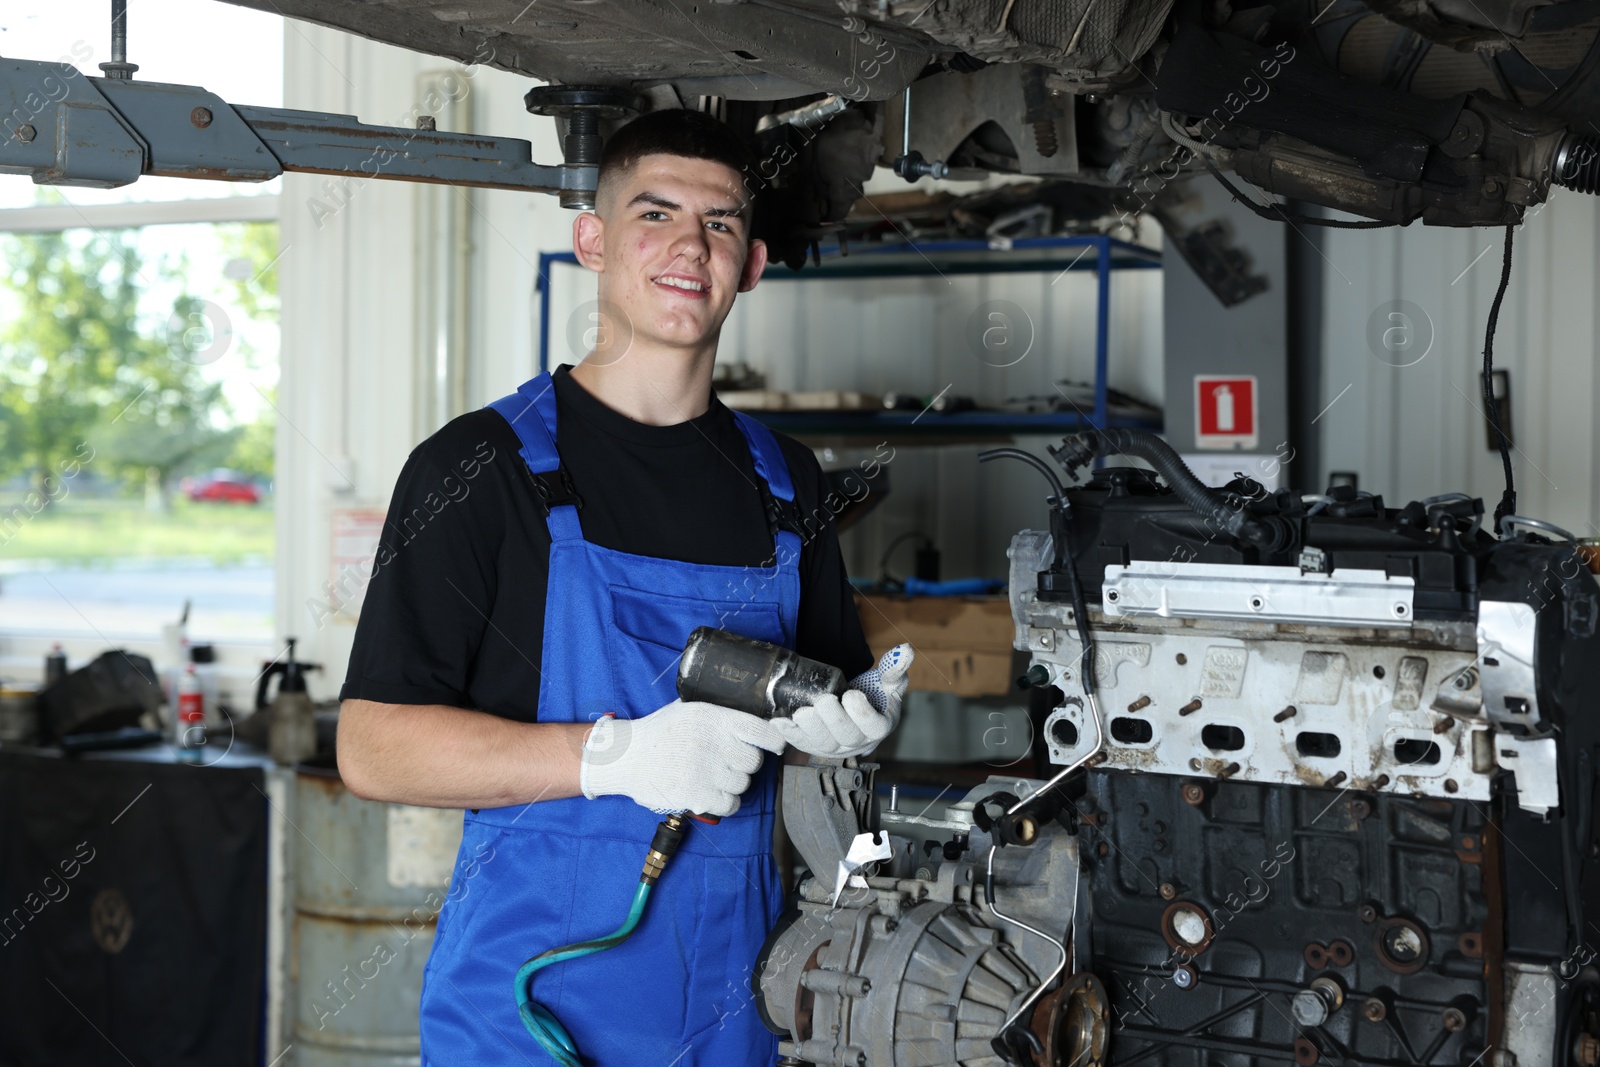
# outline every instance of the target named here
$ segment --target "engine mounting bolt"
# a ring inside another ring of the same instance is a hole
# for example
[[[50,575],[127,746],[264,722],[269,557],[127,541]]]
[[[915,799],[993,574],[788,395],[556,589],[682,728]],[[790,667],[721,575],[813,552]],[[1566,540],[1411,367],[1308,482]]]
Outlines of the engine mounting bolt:
[[[1205,789],[1199,783],[1187,782],[1181,788],[1181,795],[1184,802],[1192,806],[1197,806],[1205,800]]]
[[[1159,888],[1159,893],[1162,899],[1167,900],[1173,900],[1176,896],[1176,888],[1170,883],[1162,883]]]
[[[1219,779],[1227,779],[1240,770],[1240,764],[1237,762],[1231,762],[1218,772]]]
[[[1441,1021],[1444,1029],[1452,1033],[1458,1032],[1465,1028],[1467,1021],[1465,1014],[1459,1008],[1451,1007],[1444,1010],[1441,1014]]]
[[[1500,193],[1501,187],[1499,182],[1493,179],[1489,179],[1483,183],[1482,190],[1482,194],[1486,197],[1495,197]]]
[[[1301,1027],[1313,1027],[1322,1025],[1329,1017],[1329,1006],[1320,993],[1314,990],[1306,989],[1295,994],[1291,1003],[1291,1008],[1294,1019]]]
[[[1273,721],[1279,723],[1283,722],[1293,717],[1297,714],[1297,708],[1293,705],[1288,705],[1281,711],[1274,715]]]
[[[1455,779],[1451,778],[1446,778],[1443,784],[1445,791],[1452,794],[1457,793],[1459,786]]]
[[[1202,707],[1202,702],[1199,698],[1195,698],[1178,709],[1179,716],[1186,716],[1198,710]]]
[[[1378,914],[1376,907],[1369,903],[1361,905],[1358,909],[1358,916],[1360,920],[1366,923],[1370,923],[1376,921]]]
[[[1387,1006],[1382,1000],[1376,997],[1369,997],[1363,1002],[1362,1013],[1367,1020],[1375,1023],[1383,1021],[1387,1015]]]
[[[1340,771],[1335,774],[1324,781],[1323,785],[1326,787],[1336,787],[1345,781],[1347,777],[1346,772]]]
[[[1174,984],[1181,989],[1191,989],[1197,984],[1198,975],[1192,966],[1185,964],[1176,967],[1171,976]]]
[[[198,128],[205,128],[210,126],[213,120],[213,114],[210,109],[203,107],[196,107],[191,110],[190,117],[191,124]]]
[[[1150,705],[1152,701],[1148,695],[1143,695],[1128,705],[1128,711],[1131,713],[1137,712]]]
[[[1390,782],[1389,776],[1385,774],[1380,774],[1373,780],[1372,785],[1374,789],[1381,789],[1387,786]]]
[[[37,129],[31,124],[24,124],[19,126],[14,132],[14,137],[19,141],[23,143],[29,143],[33,141],[37,135]]]
[[[1452,729],[1455,720],[1449,716],[1445,716],[1433,725],[1433,734],[1440,735],[1447,733]]]

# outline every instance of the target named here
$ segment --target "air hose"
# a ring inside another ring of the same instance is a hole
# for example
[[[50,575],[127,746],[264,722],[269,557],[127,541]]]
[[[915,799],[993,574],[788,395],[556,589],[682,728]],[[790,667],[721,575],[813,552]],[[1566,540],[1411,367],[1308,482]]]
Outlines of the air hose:
[[[641,877],[626,919],[614,932],[603,937],[551,949],[527,960],[518,970],[514,982],[519,1015],[524,1026],[546,1052],[564,1067],[583,1067],[575,1041],[553,1013],[532,999],[532,984],[536,973],[550,965],[594,954],[617,946],[628,938],[640,922],[653,888],[683,840],[685,825],[682,815],[671,815],[659,824],[647,855]]]

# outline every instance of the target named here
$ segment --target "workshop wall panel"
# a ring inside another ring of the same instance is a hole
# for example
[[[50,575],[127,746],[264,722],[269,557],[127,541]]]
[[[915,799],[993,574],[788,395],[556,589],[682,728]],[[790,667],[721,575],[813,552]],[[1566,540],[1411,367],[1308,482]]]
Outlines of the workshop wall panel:
[[[1331,471],[1358,471],[1362,488],[1383,494],[1394,504],[1452,490],[1482,495],[1491,511],[1504,486],[1500,458],[1490,447],[1479,377],[1487,319],[1500,275],[1505,231],[1418,226],[1370,231],[1327,230],[1318,235],[1325,259],[1321,404],[1327,408],[1317,424],[1324,460],[1319,482]],[[1510,371],[1514,468],[1519,512],[1556,522],[1580,536],[1600,536],[1600,495],[1597,491],[1595,413],[1600,404],[1600,374],[1596,374],[1597,308],[1592,289],[1600,254],[1600,221],[1593,199],[1558,188],[1516,231],[1512,275],[1495,340],[1495,367]]]

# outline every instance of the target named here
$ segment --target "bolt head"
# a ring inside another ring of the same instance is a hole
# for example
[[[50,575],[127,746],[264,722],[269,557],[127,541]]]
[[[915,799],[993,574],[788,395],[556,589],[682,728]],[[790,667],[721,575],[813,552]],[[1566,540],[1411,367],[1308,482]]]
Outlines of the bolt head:
[[[190,114],[190,120],[192,124],[198,128],[206,128],[213,122],[213,114],[210,109],[203,107],[194,107]]]
[[[1196,983],[1196,975],[1192,968],[1185,965],[1180,965],[1172,972],[1172,981],[1179,989],[1189,989]]]
[[[1170,883],[1162,883],[1159,888],[1159,893],[1162,899],[1167,900],[1173,900],[1176,896],[1176,888]]]
[[[1452,1033],[1460,1031],[1465,1028],[1467,1020],[1463,1012],[1456,1008],[1452,1007],[1444,1010],[1441,1014],[1441,1021],[1444,1029]]]
[[[1328,1019],[1329,1011],[1328,1004],[1317,991],[1307,989],[1296,993],[1291,1002],[1291,1008],[1295,1021],[1303,1027],[1319,1026]]]
[[[29,143],[33,141],[37,135],[36,128],[30,124],[23,124],[16,129],[14,135],[17,140],[24,143]]]
[[[1366,999],[1362,1006],[1363,1017],[1372,1022],[1381,1022],[1387,1017],[1387,1008],[1385,1002],[1375,997]]]

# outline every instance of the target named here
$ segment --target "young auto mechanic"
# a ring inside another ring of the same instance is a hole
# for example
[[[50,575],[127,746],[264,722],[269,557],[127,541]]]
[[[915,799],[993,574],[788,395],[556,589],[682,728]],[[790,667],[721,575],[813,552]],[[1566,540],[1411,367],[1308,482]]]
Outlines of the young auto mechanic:
[[[750,969],[783,901],[771,850],[777,757],[786,746],[828,758],[865,754],[896,726],[910,653],[902,645],[873,669],[834,530],[823,520],[824,476],[809,450],[720,404],[710,388],[719,335],[736,295],[756,286],[767,260],[765,244],[752,238],[748,151],[728,127],[697,111],[646,114],[615,134],[601,160],[596,210],[573,220],[575,254],[597,277],[602,329],[582,362],[535,378],[501,401],[453,420],[412,452],[397,482],[384,543],[363,607],[344,688],[338,765],[350,790],[368,799],[467,809],[460,855],[425,976],[421,1008],[423,1063],[491,1065],[552,1062],[521,1025],[510,991],[519,965],[537,951],[607,934],[626,912],[660,813],[689,811],[722,817],[715,826],[695,823],[632,938],[612,950],[554,967],[536,990],[592,1065],[772,1064],[777,1049],[750,1000]],[[702,624],[782,645],[842,669],[857,687],[776,722],[675,697],[675,666],[688,634]]]

